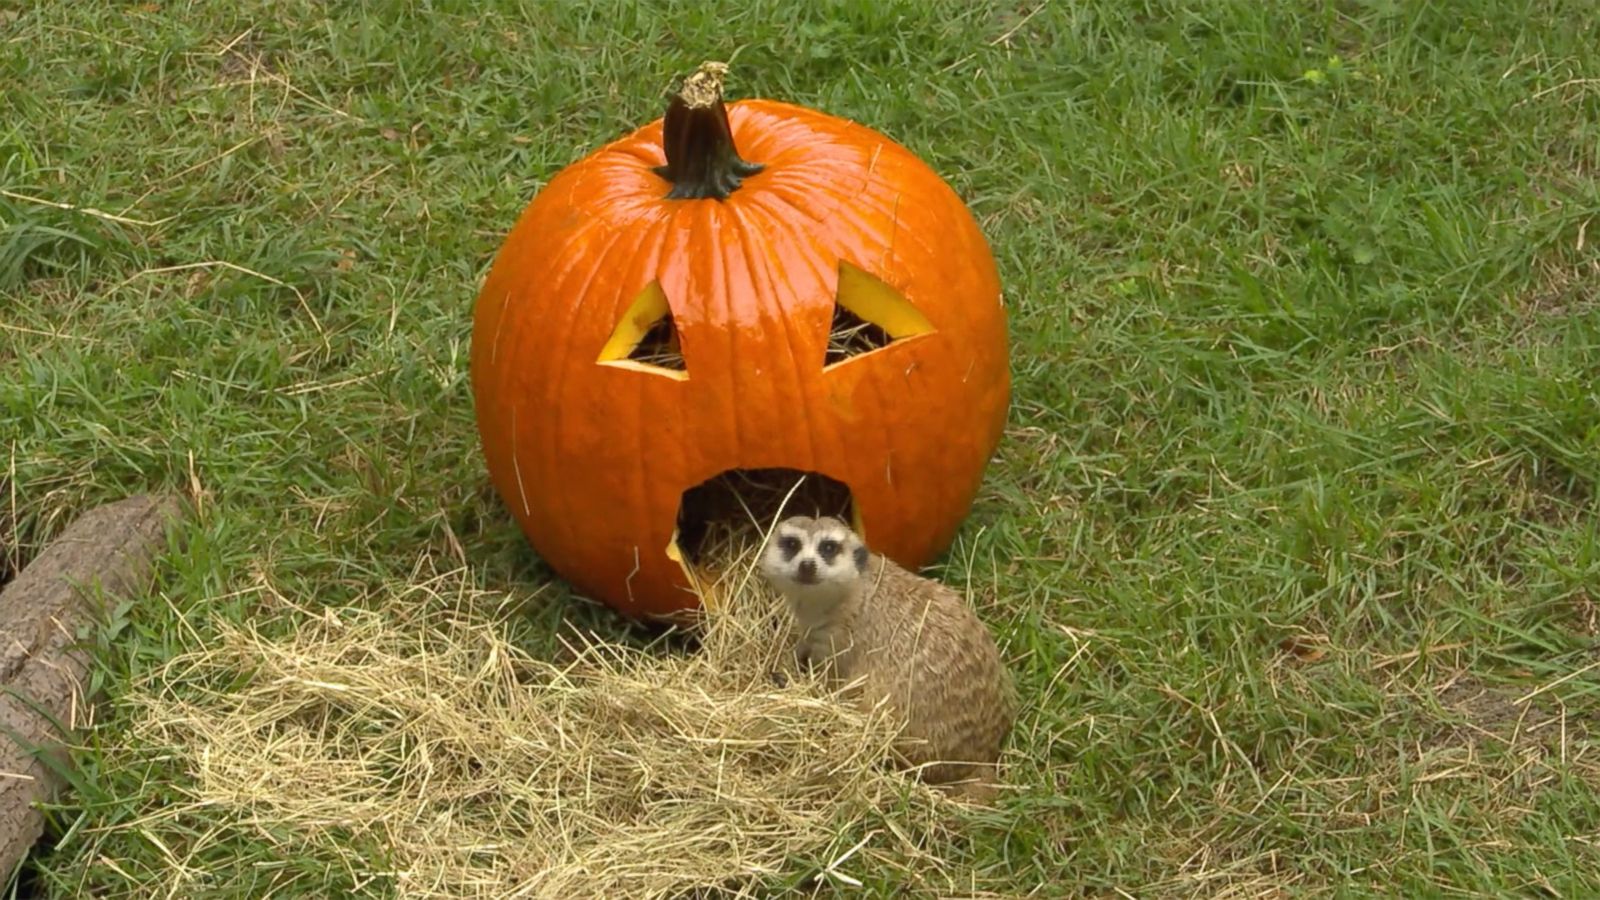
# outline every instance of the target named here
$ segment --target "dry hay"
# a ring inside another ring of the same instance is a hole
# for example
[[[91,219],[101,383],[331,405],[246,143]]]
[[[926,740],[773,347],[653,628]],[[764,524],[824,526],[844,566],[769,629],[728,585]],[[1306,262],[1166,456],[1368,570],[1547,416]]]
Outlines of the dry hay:
[[[192,803],[158,811],[136,823],[145,835],[171,824],[199,855],[208,836],[240,827],[280,846],[335,857],[356,876],[390,884],[406,897],[615,897],[759,893],[764,879],[816,877],[850,884],[852,870],[946,893],[956,888],[932,850],[950,819],[949,801],[880,764],[894,735],[886,720],[858,712],[806,675],[772,676],[786,655],[787,616],[747,566],[724,570],[694,653],[573,640],[562,663],[534,658],[506,640],[503,609],[486,615],[488,596],[470,589],[463,571],[398,590],[375,609],[298,610],[294,633],[276,639],[251,626],[222,625],[219,641],[168,663],[140,692],[136,748],[184,760]],[[174,859],[170,889],[207,874]]]
[[[833,319],[830,327],[829,340],[825,355],[825,364],[831,364],[887,346],[892,340],[889,334],[880,326],[863,319],[841,305],[835,307]]]
[[[628,356],[630,360],[663,368],[684,371],[687,367],[671,312],[653,324]]]

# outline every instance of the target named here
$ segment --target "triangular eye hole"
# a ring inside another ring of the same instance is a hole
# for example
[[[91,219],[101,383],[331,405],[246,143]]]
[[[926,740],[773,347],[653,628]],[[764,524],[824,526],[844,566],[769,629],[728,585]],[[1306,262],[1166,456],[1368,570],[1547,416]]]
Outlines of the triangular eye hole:
[[[863,319],[843,305],[836,303],[834,310],[825,357],[825,367],[886,346],[894,340],[884,329]]]
[[[689,377],[679,338],[666,297],[658,282],[652,280],[629,306],[601,351],[597,363],[660,375],[684,381]]]
[[[840,261],[835,305],[824,362],[825,368],[878,350],[897,341],[935,330],[927,318],[897,291],[882,280],[847,262]]]

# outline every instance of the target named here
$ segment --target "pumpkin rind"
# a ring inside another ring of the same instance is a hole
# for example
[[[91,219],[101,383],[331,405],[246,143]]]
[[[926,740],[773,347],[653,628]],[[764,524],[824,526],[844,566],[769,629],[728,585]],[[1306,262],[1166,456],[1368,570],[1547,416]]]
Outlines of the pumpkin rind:
[[[761,166],[722,199],[667,199],[660,119],[559,172],[523,212],[498,253],[475,307],[470,373],[476,413],[490,478],[535,550],[578,590],[635,616],[665,616],[697,605],[680,565],[667,556],[682,492],[728,469],[782,467],[818,472],[847,484],[871,545],[907,567],[923,565],[946,547],[969,509],[1003,427],[1010,394],[1006,327],[994,259],[972,215],[948,185],[905,148],[861,125],[790,104],[750,99],[726,105],[727,120],[742,159]],[[822,366],[842,261],[894,288],[934,329],[827,367]],[[687,368],[673,376],[600,360],[621,319],[654,281],[670,307]]]

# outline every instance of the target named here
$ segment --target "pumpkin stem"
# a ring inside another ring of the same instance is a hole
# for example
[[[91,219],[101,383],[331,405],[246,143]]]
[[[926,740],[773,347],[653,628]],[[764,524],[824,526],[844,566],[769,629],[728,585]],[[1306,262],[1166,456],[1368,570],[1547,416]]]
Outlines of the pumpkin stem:
[[[652,171],[672,183],[668,199],[726,199],[741,183],[743,179],[762,170],[764,165],[746,161],[740,157],[735,146],[722,96],[722,83],[728,67],[721,62],[706,62],[685,79],[679,92],[670,102],[664,118],[663,145],[667,162]]]

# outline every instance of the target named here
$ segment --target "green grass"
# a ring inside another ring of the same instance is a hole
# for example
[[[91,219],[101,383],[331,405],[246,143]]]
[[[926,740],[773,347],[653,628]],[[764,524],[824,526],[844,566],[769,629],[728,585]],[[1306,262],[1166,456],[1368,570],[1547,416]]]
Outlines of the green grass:
[[[873,125],[918,152],[960,190],[992,239],[1013,319],[1015,394],[1008,438],[942,576],[976,591],[1030,702],[1011,745],[1022,791],[957,849],[981,890],[1111,895],[1592,893],[1600,889],[1600,676],[1591,670],[1600,622],[1600,124],[1600,20],[1587,0],[810,4],[168,2],[142,6],[49,0],[0,15],[0,368],[0,494],[24,559],[88,505],[144,489],[175,488],[200,499],[202,514],[152,596],[123,610],[102,642],[96,677],[111,699],[222,617],[260,616],[261,583],[311,603],[362,603],[425,557],[468,566],[477,585],[530,597],[524,639],[535,645],[562,619],[621,627],[553,582],[488,489],[471,417],[466,368],[472,300],[496,245],[535,190],[566,162],[662,112],[662,90],[704,58],[734,58],[731,92],[797,101]],[[129,895],[168,858],[128,822],[175,794],[175,773],[104,751],[126,715],[111,706],[77,758],[82,790],[52,813],[52,843],[23,876],[42,896]],[[325,895],[350,889],[352,874],[240,837],[209,841],[193,896]],[[115,213],[127,222],[23,198]]]

